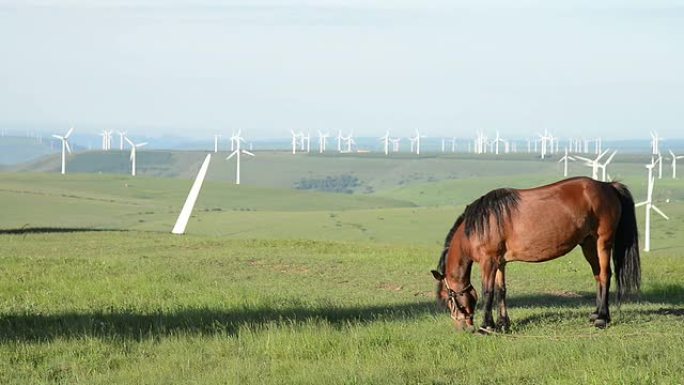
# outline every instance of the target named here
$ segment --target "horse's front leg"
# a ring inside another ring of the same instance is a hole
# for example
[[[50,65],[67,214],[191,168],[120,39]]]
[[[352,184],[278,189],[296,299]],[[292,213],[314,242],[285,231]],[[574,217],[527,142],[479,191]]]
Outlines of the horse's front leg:
[[[496,276],[497,268],[494,263],[490,262],[485,263],[481,263],[481,271],[483,290],[483,299],[484,301],[483,312],[484,310],[482,328],[486,331],[493,331],[495,327],[494,320],[492,314],[492,310],[494,299],[495,278]]]
[[[497,329],[506,332],[510,331],[510,320],[508,316],[506,302],[506,295],[505,272],[505,264],[503,263],[497,268],[495,280],[498,306],[498,317],[496,325]]]

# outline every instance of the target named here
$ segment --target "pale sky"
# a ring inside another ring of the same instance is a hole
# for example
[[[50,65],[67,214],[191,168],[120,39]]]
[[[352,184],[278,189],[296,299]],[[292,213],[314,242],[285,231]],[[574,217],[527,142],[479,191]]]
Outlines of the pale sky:
[[[380,136],[387,128],[403,136],[419,128],[427,135],[471,136],[475,130],[500,130],[504,136],[525,136],[548,128],[558,135],[600,134],[612,139],[645,138],[651,128],[668,138],[684,136],[684,1],[562,1],[523,1],[511,6],[509,1],[294,1],[192,1],[188,0],[106,1],[57,0],[53,1],[0,0],[0,125],[4,127],[77,127],[94,131],[104,128],[139,130],[151,135],[200,135],[240,128],[251,137],[286,137],[291,129],[336,131],[353,129],[358,136]]]

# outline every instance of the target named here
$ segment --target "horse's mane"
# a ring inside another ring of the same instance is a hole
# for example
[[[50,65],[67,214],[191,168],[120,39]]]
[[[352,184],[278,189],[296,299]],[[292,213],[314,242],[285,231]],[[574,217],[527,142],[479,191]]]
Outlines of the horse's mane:
[[[504,221],[507,216],[510,216],[511,212],[516,209],[520,198],[519,194],[516,190],[507,188],[493,190],[479,198],[465,208],[464,212],[457,218],[454,224],[448,233],[444,243],[444,247],[439,261],[437,270],[443,275],[447,256],[453,235],[462,223],[465,227],[464,230],[466,237],[470,237],[474,234],[481,238],[486,238],[490,229],[490,218],[493,214],[497,225],[496,229],[500,235],[503,233]]]

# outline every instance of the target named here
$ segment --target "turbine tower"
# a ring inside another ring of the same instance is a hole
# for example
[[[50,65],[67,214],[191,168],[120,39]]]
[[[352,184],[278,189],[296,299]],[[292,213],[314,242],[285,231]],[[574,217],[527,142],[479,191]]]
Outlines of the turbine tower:
[[[383,142],[384,152],[387,157],[389,153],[389,151],[390,136],[390,132],[388,129],[383,137],[378,138]]]
[[[217,153],[218,151],[219,143],[221,136],[220,134],[215,134],[214,137],[214,153]]]
[[[568,149],[566,146],[565,151],[565,155],[560,159],[558,163],[563,162],[564,162],[564,177],[567,177],[568,175],[568,161],[575,161],[575,158],[574,158],[568,154]]]
[[[425,137],[420,135],[420,133],[418,129],[415,130],[416,136],[408,139],[411,141],[412,148],[412,152],[415,143],[415,151],[416,155],[420,155],[420,147],[421,143],[420,141],[421,137]]]
[[[67,150],[70,154],[72,152],[69,144],[68,140],[74,129],[75,128],[71,127],[64,136],[56,135],[51,135],[55,138],[59,139],[62,145],[61,158],[61,174],[66,174],[66,169],[65,167],[66,163],[66,154]]]
[[[292,153],[293,155],[296,154],[297,145],[298,139],[301,134],[298,134],[293,131],[294,130],[289,130],[291,131],[292,138],[291,142],[292,148]],[[234,141],[235,135],[233,134],[232,138],[231,136],[231,141]],[[231,147],[231,151],[234,151],[234,149],[232,145]]]
[[[608,164],[612,161],[613,157],[617,154],[618,150],[614,150],[607,160],[602,164],[600,163],[599,162],[598,167],[602,169],[602,181],[607,181],[607,177],[609,180],[610,178],[607,174],[607,168]]]
[[[644,247],[644,251],[650,251],[650,212],[652,208],[655,211],[660,215],[667,220],[669,220],[669,217],[653,204],[653,198],[652,198],[655,179],[653,175],[653,169],[655,166],[655,161],[656,160],[652,159],[651,163],[645,166],[648,170],[648,180],[647,197],[645,201],[635,204],[635,207],[646,206],[645,215],[645,230]]]
[[[676,156],[672,150],[669,150],[670,155],[671,153],[672,165],[672,178],[675,179],[676,179],[676,172],[677,160],[679,159],[683,159],[684,157],[684,155]]]
[[[236,184],[239,185],[240,183],[240,164],[241,154],[249,155],[250,156],[255,156],[254,154],[246,150],[241,149],[241,143],[245,142],[241,136],[241,130],[238,130],[238,133],[231,138],[235,144],[235,150],[225,159],[228,160],[235,156],[236,158]]]
[[[318,133],[319,137],[319,153],[322,153],[326,151],[327,139],[329,136],[329,134],[327,133],[322,133],[319,129]]]
[[[124,149],[124,138],[126,137],[127,133],[126,131],[118,131],[118,133],[120,137],[120,150],[123,151]]]
[[[602,157],[606,155],[609,150],[607,149],[606,149],[594,159],[593,160],[591,159],[576,155],[576,158],[585,161],[585,165],[591,167],[592,167],[592,178],[596,180],[598,180],[598,175],[599,161]]]
[[[137,148],[147,145],[147,142],[144,142],[136,144],[133,142],[127,137],[124,138],[128,142],[131,147],[130,159],[131,161],[131,174],[132,176],[136,176],[136,156]]]

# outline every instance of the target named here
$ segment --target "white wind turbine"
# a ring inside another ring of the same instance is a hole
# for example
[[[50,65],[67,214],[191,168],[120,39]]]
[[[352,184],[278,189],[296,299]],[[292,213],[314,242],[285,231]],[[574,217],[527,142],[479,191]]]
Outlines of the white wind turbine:
[[[219,143],[221,136],[220,134],[215,134],[214,137],[214,153],[217,153],[218,151]]]
[[[644,247],[644,251],[650,251],[650,212],[652,208],[655,211],[660,215],[667,220],[669,220],[669,217],[653,204],[653,200],[652,198],[655,179],[653,175],[653,169],[655,166],[655,162],[652,158],[652,162],[645,167],[648,169],[648,180],[647,197],[645,201],[636,204],[635,207],[638,207],[644,205],[646,206],[645,215],[645,230]]]
[[[652,155],[656,155],[660,154],[659,146],[659,142],[663,139],[659,137],[658,133],[652,130],[650,133],[652,140],[651,139]]]
[[[585,165],[588,166],[592,167],[592,178],[596,180],[598,180],[598,175],[599,161],[602,157],[606,155],[609,150],[607,149],[606,149],[594,159],[590,159],[580,156],[576,155],[575,157],[581,160],[585,161]]]
[[[302,133],[304,132],[300,132],[301,144],[301,149],[304,150],[304,148],[308,154],[310,151],[310,132],[307,132],[306,136]]]
[[[289,130],[291,131],[292,139],[291,143],[292,147],[292,154],[296,154],[297,144],[300,134],[295,133],[293,130]],[[234,133],[231,139],[233,141],[235,137]],[[232,145],[231,147],[231,151],[235,150],[234,149]]]
[[[401,138],[399,137],[395,138],[391,138],[389,139],[392,144],[392,151],[395,152],[399,152],[400,150],[400,144]]]
[[[676,172],[677,160],[680,159],[684,159],[684,155],[676,156],[672,150],[669,150],[670,155],[671,153],[672,165],[672,178],[675,179],[676,179]]]
[[[241,149],[241,143],[245,142],[241,136],[241,130],[238,130],[238,133],[231,138],[235,143],[235,150],[225,159],[228,160],[235,156],[236,158],[236,184],[240,185],[240,162],[241,154],[252,156],[256,156],[254,154],[246,150]]]
[[[111,140],[112,134],[111,136],[111,131],[107,130],[103,130],[99,135],[102,136],[102,150],[106,151],[110,150],[111,146]]]
[[[607,160],[602,164],[600,163],[599,162],[598,167],[602,169],[602,181],[606,182],[608,177],[609,179],[609,176],[607,176],[607,167],[617,153],[619,151],[615,150],[614,150]],[[609,149],[605,150],[608,151],[608,150]]]
[[[61,174],[66,174],[66,169],[65,167],[66,163],[66,154],[67,150],[70,154],[72,152],[69,144],[68,140],[74,129],[75,128],[71,127],[64,136],[56,135],[51,135],[55,138],[60,140],[62,145],[61,160]]]
[[[353,131],[351,131],[349,135],[346,137],[342,137],[342,140],[346,141],[346,145],[347,147],[345,151],[343,152],[351,153],[352,151],[352,146],[356,143],[353,138]]]
[[[131,161],[131,174],[132,176],[136,176],[136,156],[137,148],[147,145],[147,142],[143,142],[137,144],[133,142],[127,137],[125,137],[125,139],[129,144],[131,147],[130,159]]]
[[[126,137],[127,133],[126,131],[121,131],[121,129],[118,133],[120,137],[120,150],[123,151],[124,149],[124,138]]]
[[[327,133],[322,133],[319,129],[318,133],[319,137],[319,153],[322,153],[326,151],[327,139],[329,136],[329,134]]]
[[[343,138],[341,130],[338,130],[338,134],[336,138],[337,140],[337,150],[338,152],[342,152],[342,146],[341,148]]]
[[[420,150],[421,140],[420,142],[421,137],[425,137],[426,136],[421,136],[419,131],[418,129],[415,130],[416,136],[408,139],[411,141],[412,152],[415,144],[415,151],[416,155],[420,155]]]
[[[657,154],[658,172],[658,179],[662,179],[663,160],[662,154],[660,152]]]
[[[390,133],[388,129],[383,137],[378,138],[383,142],[384,152],[386,156],[389,154],[389,150],[390,138]]]
[[[575,161],[575,158],[574,158],[568,154],[568,149],[566,146],[565,151],[565,155],[560,159],[558,163],[563,162],[564,162],[564,177],[567,177],[568,175],[568,161]]]
[[[498,129],[496,132],[496,136],[493,142],[495,147],[495,154],[498,155],[499,153],[499,143],[504,143],[504,145],[506,144],[505,140],[501,139],[500,136]]]
[[[457,141],[455,137],[453,137],[447,141],[451,144],[451,152],[454,153],[456,148],[456,141]]]

